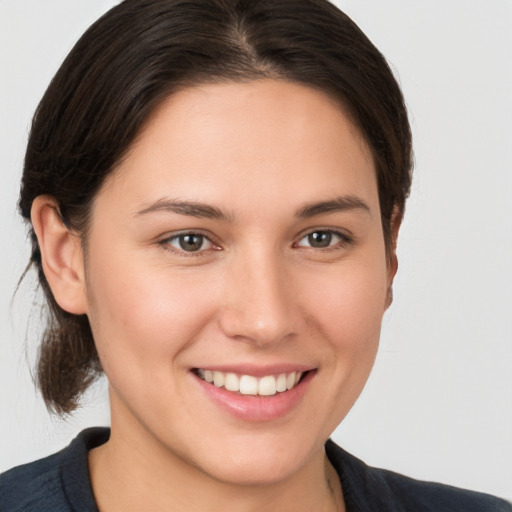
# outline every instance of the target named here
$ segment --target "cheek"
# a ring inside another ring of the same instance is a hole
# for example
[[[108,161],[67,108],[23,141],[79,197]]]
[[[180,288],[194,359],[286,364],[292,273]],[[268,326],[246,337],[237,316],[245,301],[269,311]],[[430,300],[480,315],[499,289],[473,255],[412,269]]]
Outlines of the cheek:
[[[387,275],[385,263],[382,264],[380,259],[354,261],[343,265],[335,272],[331,272],[316,277],[315,282],[306,283],[302,295],[307,298],[307,308],[311,321],[315,322],[317,330],[328,343],[327,346],[336,365],[344,367],[343,375],[361,368],[362,373],[369,372],[377,351],[382,319],[386,307],[387,287]]]
[[[112,257],[108,263],[104,262],[88,269],[89,318],[100,357],[106,373],[111,380],[117,373],[124,374],[127,367],[141,379],[158,378],[159,367],[163,378],[173,364],[177,364],[176,355],[194,341],[213,314],[213,294],[208,289],[207,282],[186,272],[174,272],[169,269],[155,268],[135,258],[123,260]],[[148,373],[148,366],[154,369]],[[102,261],[96,257],[95,262]]]
[[[319,428],[328,437],[352,407],[360,394],[370,374],[378,348],[382,317],[385,310],[387,283],[387,268],[381,252],[376,251],[375,257],[360,257],[348,258],[336,266],[326,266],[313,272],[302,272],[300,280],[301,286],[300,293],[295,294],[299,297],[302,313],[308,324],[308,350],[320,359],[319,385],[322,399],[310,403],[309,418],[318,418],[318,422],[312,421],[308,424],[312,429]],[[304,274],[309,275],[310,279],[304,279]]]

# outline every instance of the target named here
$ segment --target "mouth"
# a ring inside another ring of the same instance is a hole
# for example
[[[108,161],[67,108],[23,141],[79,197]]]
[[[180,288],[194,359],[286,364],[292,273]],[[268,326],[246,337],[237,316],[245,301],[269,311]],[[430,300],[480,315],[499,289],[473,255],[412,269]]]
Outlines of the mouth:
[[[222,411],[226,411],[229,415],[245,422],[264,424],[286,418],[299,408],[319,368],[287,364],[263,367],[242,364],[236,366],[201,368],[191,368],[191,373],[210,402],[217,405]]]
[[[265,397],[270,397],[278,394],[282,394],[295,388],[311,371],[293,371],[284,373],[264,375],[259,377],[247,374],[240,374],[198,368],[192,370],[200,379],[218,388],[223,388],[227,391],[241,395],[249,395]]]

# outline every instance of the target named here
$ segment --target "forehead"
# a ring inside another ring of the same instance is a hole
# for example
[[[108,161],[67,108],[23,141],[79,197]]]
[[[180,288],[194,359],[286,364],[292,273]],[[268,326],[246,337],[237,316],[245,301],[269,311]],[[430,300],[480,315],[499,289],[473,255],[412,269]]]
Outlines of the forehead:
[[[303,85],[276,80],[259,80],[245,83],[220,83],[187,88],[175,93],[160,106],[141,132],[123,161],[108,181],[106,188],[116,186],[119,200],[151,201],[165,195],[196,200],[246,203],[252,201],[282,203],[285,195],[299,203],[347,193],[364,195],[367,201],[377,199],[375,169],[369,148],[339,103],[324,93]]]

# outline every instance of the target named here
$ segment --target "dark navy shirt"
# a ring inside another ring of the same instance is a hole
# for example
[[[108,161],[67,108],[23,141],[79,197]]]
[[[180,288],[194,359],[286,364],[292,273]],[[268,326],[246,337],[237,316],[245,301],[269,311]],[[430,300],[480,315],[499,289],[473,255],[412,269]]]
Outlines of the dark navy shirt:
[[[372,468],[343,450],[331,441],[326,444],[327,456],[339,475],[348,512],[512,512],[512,505],[492,496],[434,483],[417,481],[389,471]],[[0,476],[0,512],[98,512],[93,495],[88,471],[87,454],[89,450],[106,442],[110,433],[108,428],[85,429],[66,449],[48,457],[13,469]]]

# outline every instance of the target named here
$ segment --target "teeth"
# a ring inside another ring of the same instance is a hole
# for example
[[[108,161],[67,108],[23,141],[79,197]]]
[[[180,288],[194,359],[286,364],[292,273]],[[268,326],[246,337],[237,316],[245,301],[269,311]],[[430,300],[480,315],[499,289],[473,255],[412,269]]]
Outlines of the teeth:
[[[257,378],[252,376],[246,375],[242,375],[240,379],[240,386],[239,390],[241,394],[248,395],[254,395],[258,394],[258,382]]]
[[[240,388],[240,383],[239,379],[237,375],[232,373],[227,373],[226,376],[224,385],[227,390],[232,391],[238,391]]]
[[[223,387],[225,382],[225,378],[224,374],[218,371],[214,371],[213,374],[213,382],[216,387]]]
[[[276,384],[276,388],[277,392],[283,392],[287,390],[287,379],[286,374],[280,374],[277,379]]]
[[[266,376],[261,378],[259,382],[258,389],[258,394],[264,396],[268,396],[275,395],[277,391],[276,388],[277,387],[276,378],[273,376]]]
[[[198,369],[196,374],[207,382],[212,383],[217,387],[225,387],[226,391],[239,392],[244,395],[250,395],[271,396],[291,389],[296,386],[303,374],[302,372],[283,373],[275,376],[269,375],[259,378],[249,375],[243,375],[239,376],[233,373],[225,373],[217,371]]]
[[[286,384],[287,390],[289,390],[293,388],[295,384],[296,374],[297,373],[293,372],[287,375]]]

